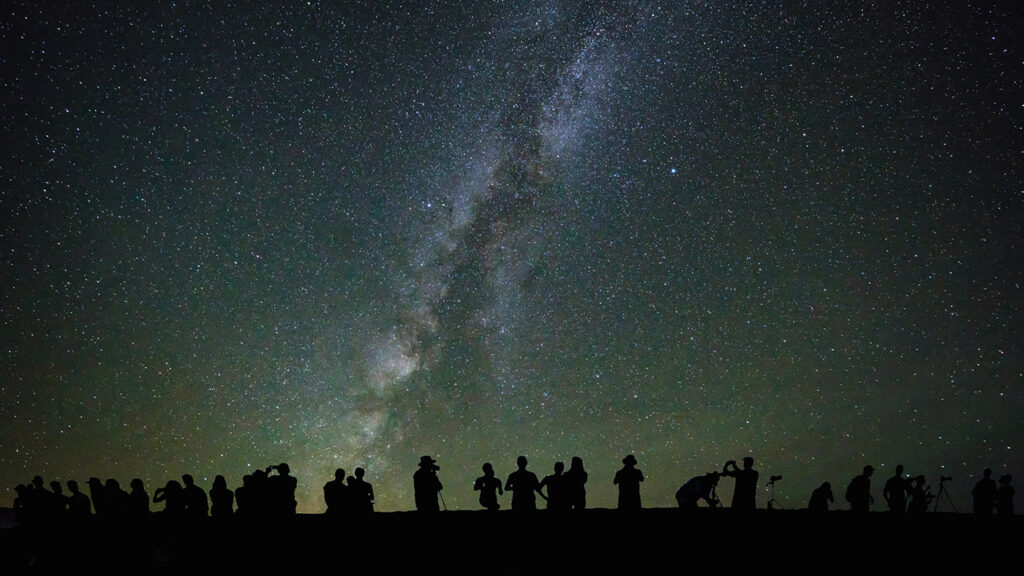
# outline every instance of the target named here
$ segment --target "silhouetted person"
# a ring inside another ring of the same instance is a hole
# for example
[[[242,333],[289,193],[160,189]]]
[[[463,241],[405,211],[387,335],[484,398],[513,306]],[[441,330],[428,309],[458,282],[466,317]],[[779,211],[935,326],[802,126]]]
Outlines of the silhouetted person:
[[[73,480],[68,480],[67,485],[70,493],[68,497],[68,514],[74,520],[79,520],[90,517],[92,513],[91,508],[91,503],[88,497],[80,491],[77,481]]]
[[[1014,510],[1013,499],[1015,491],[1014,487],[1011,485],[1012,477],[1009,473],[1000,477],[996,495],[996,505],[997,513],[1001,515],[1014,515]]]
[[[715,491],[720,479],[720,474],[717,471],[694,477],[689,480],[678,489],[675,496],[678,505],[681,509],[688,510],[695,510],[698,506],[700,500],[704,500],[710,508],[716,508],[719,504]]]
[[[517,470],[511,473],[506,481],[504,489],[512,492],[511,510],[528,511],[536,509],[536,495],[540,493],[538,478],[533,472],[526,470],[527,460],[525,456],[518,456],[517,461]]]
[[[735,461],[728,461],[723,468],[723,475],[735,478],[734,493],[731,508],[735,510],[752,510],[756,508],[756,495],[759,473],[753,469],[753,457],[743,457],[743,469],[737,468]]]
[[[255,469],[251,475],[249,484],[248,495],[248,499],[250,502],[250,515],[256,517],[263,517],[273,512],[270,492],[268,484],[268,475],[266,471],[262,469]],[[236,489],[236,505],[238,500],[238,494]]]
[[[131,481],[128,503],[129,509],[129,517],[134,521],[142,521],[148,518],[150,514],[150,496],[145,490],[143,480],[136,478]]]
[[[349,497],[352,504],[352,511],[359,513],[373,513],[373,509],[374,495],[372,485],[364,480],[365,471],[362,467],[357,467],[354,472],[354,476],[349,476],[347,487],[349,490]]]
[[[285,462],[275,466],[270,466],[266,469],[267,475],[267,492],[271,513],[276,516],[293,516],[296,511],[295,493],[297,486],[297,479],[290,475],[290,468]],[[276,475],[269,475],[272,470],[278,471]]]
[[[429,456],[422,456],[418,465],[419,469],[413,475],[416,510],[427,512],[438,512],[440,508],[438,500],[442,485],[437,476],[437,472],[440,468],[436,465],[436,461]]]
[[[503,494],[502,484],[496,476],[492,466],[490,462],[483,464],[482,469],[484,475],[477,478],[474,483],[474,491],[480,491],[479,502],[485,509],[495,511],[501,508],[497,498],[498,494]]]
[[[926,512],[930,503],[934,498],[930,491],[930,487],[925,485],[925,478],[922,474],[910,480],[910,488],[908,491],[910,495],[908,500],[907,509],[907,513],[922,513]]]
[[[44,480],[41,476],[37,475],[33,477],[31,484],[27,488],[25,495],[25,502],[24,506],[25,516],[33,522],[45,523],[50,522],[53,518],[53,493],[46,489]]]
[[[636,468],[637,460],[632,454],[625,456],[622,461],[624,466],[616,473],[613,483],[618,486],[618,508],[628,510],[640,509],[642,506],[639,486],[644,480],[642,472]]]
[[[211,504],[210,509],[210,515],[215,518],[225,518],[233,516],[234,512],[234,493],[227,487],[226,478],[222,475],[217,475],[210,490],[209,495]]]
[[[813,490],[809,501],[807,509],[813,512],[825,512],[829,510],[829,506],[834,500],[831,484],[827,481],[822,483],[819,487]]]
[[[105,518],[107,514],[107,510],[103,496],[104,494],[104,488],[100,479],[96,477],[90,477],[87,482],[93,507],[98,518]]]
[[[242,486],[237,487],[234,492],[236,510],[235,514],[242,517],[246,517],[250,518],[258,516],[258,497],[254,484],[253,475],[249,474],[244,474],[242,481]]]
[[[65,520],[68,503],[67,498],[63,493],[62,484],[58,481],[54,480],[50,482],[50,488],[51,486],[49,501],[47,505],[49,515],[54,519]]]
[[[543,489],[547,487],[546,498],[548,510],[569,510],[569,504],[565,486],[564,467],[564,462],[556,462],[554,466],[554,474],[549,475],[542,479],[538,487],[538,491],[544,497]]]
[[[871,504],[873,503],[873,498],[870,493],[870,477],[875,469],[869,465],[864,467],[862,474],[852,479],[848,485],[845,495],[846,499],[849,503],[852,511],[861,512],[868,512]]]
[[[190,518],[204,518],[208,516],[209,510],[209,502],[206,493],[202,488],[195,484],[193,477],[188,474],[182,475],[185,514]]]
[[[184,490],[181,484],[175,480],[170,480],[164,487],[156,489],[153,496],[153,502],[156,503],[164,502],[164,508],[162,517],[170,520],[178,520],[184,517],[186,508]]]
[[[338,468],[335,472],[334,479],[325,483],[323,488],[325,504],[327,505],[326,513],[335,516],[339,516],[348,510],[348,488],[345,484],[346,474],[344,469]]]
[[[108,518],[115,521],[123,521],[129,517],[130,509],[130,494],[121,488],[119,482],[115,479],[111,478],[106,481],[104,488],[104,497],[105,505],[108,510]]]
[[[883,497],[886,501],[891,512],[898,513],[905,512],[907,507],[907,494],[910,481],[903,477],[903,465],[897,465],[894,476],[887,480],[883,488]]]
[[[32,497],[31,493],[32,489],[29,485],[23,484],[18,484],[15,488],[16,495],[13,501],[12,506],[15,520],[18,525],[25,526],[30,525],[37,519],[33,518],[33,513],[31,501]]]
[[[571,460],[570,467],[565,473],[564,478],[566,494],[568,505],[571,510],[582,510],[586,508],[586,494],[585,485],[588,479],[588,474],[584,468],[582,459],[575,455]]]
[[[990,468],[986,468],[983,473],[983,477],[975,486],[972,492],[973,497],[974,511],[975,514],[992,514],[994,510],[997,489],[995,481],[991,477],[992,472]]]

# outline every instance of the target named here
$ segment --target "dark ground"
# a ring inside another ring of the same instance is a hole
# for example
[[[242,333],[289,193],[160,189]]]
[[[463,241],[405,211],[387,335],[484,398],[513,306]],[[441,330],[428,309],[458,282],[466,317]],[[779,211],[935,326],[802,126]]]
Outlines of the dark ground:
[[[775,567],[798,573],[858,570],[936,570],[942,572],[996,569],[1013,573],[1023,536],[1021,516],[1004,517],[935,513],[897,517],[882,513],[859,515],[839,511],[817,514],[800,511],[757,511],[745,515],[723,510],[700,510],[686,514],[677,509],[647,509],[633,513],[598,509],[570,514],[452,511],[429,515],[413,512],[382,513],[338,521],[323,515],[303,515],[278,524],[208,521],[199,525],[168,525],[157,518],[137,526],[108,526],[96,521],[78,525],[23,527],[0,529],[4,573],[93,569],[118,572],[185,571],[202,568],[204,572],[250,570],[385,573],[423,569],[433,574],[588,573],[599,574],[622,570],[667,573],[700,570],[759,571]]]

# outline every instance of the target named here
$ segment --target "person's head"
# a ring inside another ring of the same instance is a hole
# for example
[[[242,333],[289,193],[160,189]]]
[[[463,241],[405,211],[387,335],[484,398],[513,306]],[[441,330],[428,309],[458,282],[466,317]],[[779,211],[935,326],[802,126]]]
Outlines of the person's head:
[[[361,479],[363,478],[365,474],[365,470],[361,467],[357,467],[354,472],[356,478]]]
[[[77,494],[79,491],[79,486],[76,480],[67,480],[67,484],[69,491],[73,494]]]
[[[901,464],[900,464],[896,466],[895,471],[895,475],[898,476],[902,476],[904,469],[903,465]]]
[[[138,478],[135,478],[131,481],[130,486],[133,491],[144,491],[144,484],[142,480]]]
[[[491,463],[488,462],[483,464],[482,469],[482,470],[486,476],[493,476],[494,472],[493,467]]]
[[[752,457],[748,456],[743,458],[744,468],[747,469],[751,469],[755,460]]]
[[[526,457],[524,456],[519,456],[517,459],[517,466],[521,469],[525,469],[527,465],[528,462]]]
[[[58,495],[62,493],[62,484],[58,481],[55,480],[50,482],[51,491]]]
[[[985,468],[983,474],[986,479],[990,478],[992,474],[992,470],[989,468]]]
[[[278,473],[283,476],[289,475],[290,471],[290,467],[285,463],[280,463],[277,467]]]
[[[227,488],[226,480],[223,475],[217,475],[213,483],[213,488],[218,489],[218,490]]]
[[[559,475],[563,473],[565,467],[564,463],[559,461],[555,463],[554,467],[554,471]]]
[[[436,471],[440,468],[436,465],[436,461],[430,455],[425,455],[420,458],[419,467],[420,467],[426,470]]]
[[[340,481],[345,479],[346,473],[345,469],[340,468],[336,469],[336,470],[334,475],[335,479]]]
[[[579,470],[583,469],[583,462],[581,457],[575,456],[571,460],[570,469],[575,469]]]
[[[630,454],[622,459],[623,464],[629,467],[633,467],[638,463],[634,455]]]
[[[868,465],[863,468],[863,475],[867,477],[870,477],[873,473],[874,469],[872,465]]]
[[[192,476],[189,474],[183,474],[181,478],[182,478],[182,482],[184,483],[185,487],[190,487],[194,484],[194,480]]]

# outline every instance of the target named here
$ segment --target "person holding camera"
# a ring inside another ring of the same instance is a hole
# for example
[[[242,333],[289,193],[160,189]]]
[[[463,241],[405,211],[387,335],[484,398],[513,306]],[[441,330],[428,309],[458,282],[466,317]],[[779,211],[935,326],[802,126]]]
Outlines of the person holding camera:
[[[753,469],[754,459],[748,456],[743,458],[743,469],[739,469],[734,460],[727,461],[723,468],[722,475],[735,478],[734,493],[731,508],[738,510],[754,510],[756,506],[756,495],[759,473]]]
[[[413,476],[416,508],[420,511],[437,512],[440,508],[438,500],[442,485],[438,478],[436,473],[440,468],[436,465],[436,461],[429,456],[422,456],[419,463],[419,469]]]

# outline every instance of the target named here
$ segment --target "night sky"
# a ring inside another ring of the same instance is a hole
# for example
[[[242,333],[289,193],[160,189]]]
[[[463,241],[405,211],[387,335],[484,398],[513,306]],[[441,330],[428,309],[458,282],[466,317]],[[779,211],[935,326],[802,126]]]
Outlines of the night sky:
[[[365,467],[381,510],[412,510],[412,474],[424,453],[438,459],[447,508],[478,509],[472,483],[486,460],[505,479],[522,453],[539,476],[579,455],[589,470],[588,505],[614,507],[613,477],[626,453],[637,455],[645,507],[675,506],[674,491],[689,478],[752,455],[762,480],[781,474],[775,494],[784,508],[805,507],[812,488],[831,480],[841,508],[843,486],[867,464],[875,465],[875,509],[882,509],[881,485],[898,463],[936,488],[942,474],[961,512],[983,468],[1024,477],[1021,243],[1024,196],[1024,55],[1016,3],[970,7],[898,3],[612,2],[480,2],[281,2],[279,6],[186,2],[6,2],[0,24],[0,506],[10,506],[16,486],[38,474],[49,480],[141,477],[150,491],[189,472],[206,488],[222,473],[233,489],[253,469],[287,461],[298,480],[299,511],[323,512],[322,486],[337,468]],[[730,501],[733,481],[723,480],[718,495]]]

